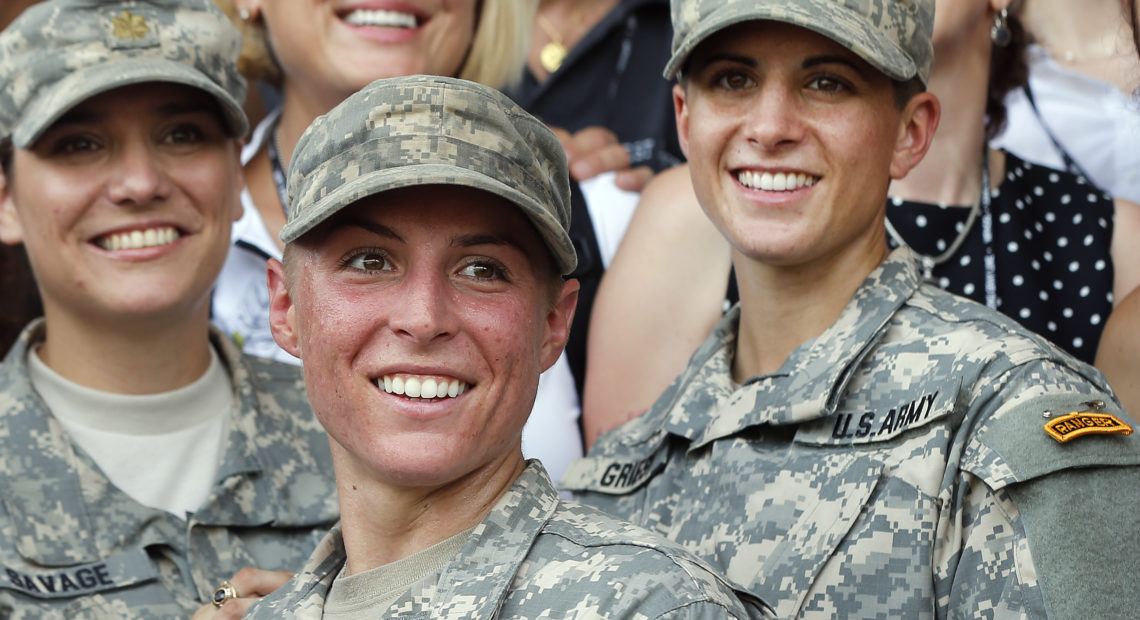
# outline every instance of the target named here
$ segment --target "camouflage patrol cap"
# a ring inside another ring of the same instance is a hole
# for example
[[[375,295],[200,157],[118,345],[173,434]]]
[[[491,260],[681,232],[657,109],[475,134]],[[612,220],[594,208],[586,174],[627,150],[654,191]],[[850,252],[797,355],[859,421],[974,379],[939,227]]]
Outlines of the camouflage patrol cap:
[[[917,77],[926,85],[933,60],[932,36],[935,0],[671,0],[674,34],[671,58],[665,69],[665,77],[672,78],[680,69],[693,50],[709,36],[725,28],[745,21],[766,20],[783,22],[817,32],[839,43],[888,76],[901,82]]]
[[[570,222],[569,178],[565,153],[551,130],[495,89],[461,79],[416,75],[376,80],[315,121],[303,134],[292,157],[288,181],[287,222],[280,234],[281,241],[291,243],[345,207],[368,196],[405,187],[440,184],[470,187],[495,194],[518,206],[533,222],[564,276],[574,271],[576,255],[568,234]]]
[[[48,0],[29,7],[0,34],[0,138],[11,137],[18,148],[27,148],[49,127],[74,106],[98,94],[124,86],[147,82],[177,83],[201,89],[214,97],[219,103],[229,131],[235,136],[243,136],[249,125],[241,106],[247,87],[236,66],[241,44],[241,37],[225,15],[209,0]]]

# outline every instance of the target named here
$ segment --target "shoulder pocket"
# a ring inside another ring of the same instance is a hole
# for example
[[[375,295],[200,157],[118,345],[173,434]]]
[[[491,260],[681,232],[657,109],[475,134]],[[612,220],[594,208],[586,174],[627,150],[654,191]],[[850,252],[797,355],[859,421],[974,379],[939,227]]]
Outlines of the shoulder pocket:
[[[1136,423],[1109,394],[1068,394],[1041,396],[1026,400],[989,418],[977,432],[976,439],[964,453],[962,467],[985,481],[991,488],[999,489],[1016,482],[1022,482],[1055,472],[1077,467],[1116,466],[1140,465],[1140,434],[1135,433]]]

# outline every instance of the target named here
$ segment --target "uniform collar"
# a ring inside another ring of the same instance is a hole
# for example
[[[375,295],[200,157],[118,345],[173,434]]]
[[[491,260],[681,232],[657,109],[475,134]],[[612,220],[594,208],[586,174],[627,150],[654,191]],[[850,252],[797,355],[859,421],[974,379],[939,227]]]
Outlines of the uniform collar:
[[[309,407],[299,367],[276,362],[257,360],[244,355],[221,331],[211,327],[210,340],[229,372],[234,392],[234,405],[224,458],[217,471],[213,495],[193,517],[196,522],[216,526],[255,526],[271,524],[277,527],[309,527],[334,521],[338,514],[334,477],[326,434]],[[252,498],[274,498],[274,501],[253,501]]]
[[[100,548],[113,548],[122,540],[136,535],[139,524],[149,522],[155,526],[139,544],[166,544],[182,548],[185,524],[166,512],[140,505],[112,484],[86,454],[75,449],[68,435],[31,384],[27,368],[27,354],[43,340],[46,330],[43,318],[30,323],[9,351],[0,370],[0,450],[5,455],[0,464],[0,499],[17,529],[16,544],[22,556],[45,566],[73,565],[102,559]],[[259,377],[244,364],[240,353],[221,333],[211,328],[211,340],[231,376],[235,401],[225,455],[217,475],[214,493],[193,519],[207,525],[243,525],[328,523],[336,518],[335,496],[325,488],[321,502],[309,501],[302,493],[282,494],[268,473],[278,469],[257,443],[259,434]],[[245,501],[241,498],[280,497],[287,495],[304,500],[309,511],[300,511],[281,502]],[[107,514],[122,515],[122,519],[106,519]],[[298,385],[297,399],[304,399]]]
[[[666,431],[690,439],[692,449],[755,425],[785,425],[798,424],[830,415],[834,412],[848,382],[859,363],[881,339],[891,318],[919,287],[921,280],[914,257],[905,247],[894,251],[868,275],[835,322],[820,336],[802,344],[792,352],[778,371],[772,374],[753,376],[738,387],[731,379],[731,370],[741,315],[739,305],[726,314],[696,354],[680,379],[682,388],[667,408]]]
[[[464,618],[478,619],[495,617],[521,565],[558,506],[559,497],[543,466],[533,459],[487,516],[474,528],[458,555],[443,568],[430,608],[416,617],[447,618],[455,601],[466,601]],[[346,560],[341,526],[339,522],[318,545],[304,569],[287,585],[267,599],[269,610],[288,611],[291,617],[303,620],[320,618],[323,605],[333,581]]]
[[[27,367],[27,355],[32,348],[43,340],[46,330],[42,317],[29,324],[9,351],[0,370],[0,417],[0,449],[3,453],[3,474],[0,478],[1,499],[17,531],[15,543],[20,555],[46,566],[58,566],[92,562],[100,557],[75,463],[77,456],[62,426],[49,412],[46,404],[32,386]],[[104,485],[111,485],[103,478]]]
[[[542,465],[536,460],[530,460],[527,467],[485,518],[475,529],[459,554],[445,569],[438,587],[438,596],[428,617],[446,617],[449,611],[443,604],[459,600],[469,600],[475,608],[467,618],[493,618],[505,598],[519,568],[557,508],[559,496]],[[496,571],[488,572],[488,566],[496,567]]]

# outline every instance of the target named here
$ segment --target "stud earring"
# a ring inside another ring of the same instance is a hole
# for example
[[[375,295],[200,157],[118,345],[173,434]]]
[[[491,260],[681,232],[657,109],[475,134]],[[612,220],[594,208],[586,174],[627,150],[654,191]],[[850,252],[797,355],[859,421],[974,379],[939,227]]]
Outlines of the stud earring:
[[[241,7],[238,11],[240,19],[243,21],[250,21],[251,17],[250,11],[246,7]]]
[[[1005,47],[1009,45],[1011,38],[1011,34],[1008,23],[1008,12],[1006,8],[1002,8],[999,13],[995,16],[993,25],[991,27],[990,33],[993,44],[999,47]]]

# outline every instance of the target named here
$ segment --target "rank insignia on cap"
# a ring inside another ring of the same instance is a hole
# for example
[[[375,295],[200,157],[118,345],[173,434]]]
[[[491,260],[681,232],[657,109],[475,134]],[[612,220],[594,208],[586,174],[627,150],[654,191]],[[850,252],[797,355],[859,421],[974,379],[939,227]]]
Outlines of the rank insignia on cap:
[[[145,19],[143,16],[131,13],[124,9],[120,14],[112,19],[113,34],[116,38],[124,40],[131,41],[142,39],[148,34],[149,29]]]
[[[1133,428],[1114,415],[1105,413],[1083,412],[1071,412],[1048,422],[1044,426],[1045,431],[1056,440],[1063,443],[1078,437],[1091,434],[1118,434],[1129,435],[1133,433]]]

